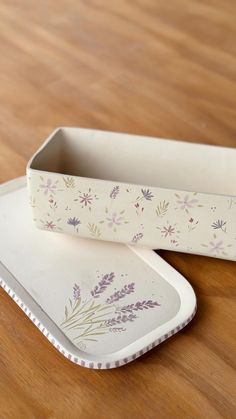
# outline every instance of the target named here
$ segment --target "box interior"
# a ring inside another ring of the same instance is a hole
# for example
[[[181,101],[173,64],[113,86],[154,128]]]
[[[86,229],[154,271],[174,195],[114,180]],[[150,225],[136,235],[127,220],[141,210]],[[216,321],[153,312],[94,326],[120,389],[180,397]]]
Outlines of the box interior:
[[[181,190],[230,195],[236,195],[236,149],[183,142],[124,134],[77,128],[60,128],[51,137],[31,161],[30,168],[32,169],[90,178],[143,185]]]

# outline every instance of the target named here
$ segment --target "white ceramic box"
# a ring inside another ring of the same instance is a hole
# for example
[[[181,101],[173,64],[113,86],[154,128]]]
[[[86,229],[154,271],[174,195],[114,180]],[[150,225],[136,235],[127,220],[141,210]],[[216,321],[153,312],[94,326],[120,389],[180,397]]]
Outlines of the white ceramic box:
[[[30,198],[34,219],[38,228],[71,234],[78,236],[125,243],[153,248],[166,249],[236,260],[236,149],[219,147],[125,134],[78,128],[58,128],[49,137],[29,162],[27,169]]]

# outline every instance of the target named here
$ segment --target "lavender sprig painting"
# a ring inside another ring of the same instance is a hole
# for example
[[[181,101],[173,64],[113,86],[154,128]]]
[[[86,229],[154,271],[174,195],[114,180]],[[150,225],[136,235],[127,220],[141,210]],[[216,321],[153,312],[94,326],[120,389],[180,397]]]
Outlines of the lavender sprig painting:
[[[114,186],[114,187],[111,192],[110,195],[110,197],[111,199],[115,199],[119,193],[120,187],[118,186]]]
[[[133,314],[130,314],[126,315],[120,315],[111,319],[107,320],[106,322],[107,326],[114,326],[114,325],[123,323],[130,322],[134,321],[137,317],[137,316]]]
[[[132,239],[132,243],[135,244],[137,244],[141,239],[142,241],[143,235],[143,233],[141,232],[136,234],[135,234]]]
[[[117,291],[106,300],[107,303],[110,304],[115,302],[119,300],[129,294],[134,292],[135,290],[135,284],[133,283],[129,283],[131,284],[126,285],[120,290]]]
[[[90,297],[83,297],[83,293],[81,287],[75,282],[72,292],[72,298],[69,298],[68,303],[65,307],[64,314],[64,318],[61,324],[62,329],[67,333],[73,332],[73,338],[76,343],[85,347],[85,343],[89,341],[96,342],[100,335],[119,332],[123,334],[126,330],[126,325],[134,322],[139,318],[138,313],[146,310],[158,308],[160,305],[157,301],[149,300],[138,301],[118,307],[117,302],[124,299],[131,294],[135,293],[135,283],[133,282],[126,284],[118,290],[113,288],[113,292],[110,291],[110,296],[105,297],[101,302],[100,298],[103,293],[108,293],[110,288],[114,286],[114,282],[117,276],[114,272],[103,274],[97,285],[90,291]],[[115,327],[120,324],[122,327]]]
[[[131,304],[121,307],[116,310],[117,312],[126,313],[132,313],[133,311],[146,310],[150,308],[153,308],[160,305],[158,302],[150,300],[143,300],[143,301]]]
[[[103,293],[106,290],[107,286],[111,284],[112,283],[115,276],[115,275],[113,272],[109,274],[105,274],[99,282],[91,292],[91,294],[94,298],[98,298],[102,292]]]
[[[81,291],[79,286],[75,283],[73,289],[73,294],[74,300],[78,300],[80,297],[80,295]]]

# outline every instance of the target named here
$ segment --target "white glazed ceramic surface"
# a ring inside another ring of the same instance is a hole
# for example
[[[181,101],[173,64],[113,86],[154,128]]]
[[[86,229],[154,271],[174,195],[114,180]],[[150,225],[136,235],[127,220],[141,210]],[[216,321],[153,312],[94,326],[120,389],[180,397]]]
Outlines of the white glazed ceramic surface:
[[[119,242],[151,248],[160,248],[199,254],[228,259],[236,260],[236,149],[231,149],[149,138],[82,129],[68,128],[56,130],[28,164],[28,181],[30,193],[30,201],[33,211],[34,220],[38,228],[50,231],[62,232],[78,236]],[[143,181],[140,185],[134,184]]]
[[[0,252],[0,284],[58,350],[70,360],[83,366],[94,368],[111,368],[126,364],[147,351],[178,331],[190,321],[195,313],[196,303],[194,292],[188,282],[178,273],[152,251],[143,249],[136,249],[120,244],[87,240],[50,233],[36,229],[30,215],[31,210],[27,200],[26,179],[22,178],[2,185],[0,189],[0,229],[1,233]]]

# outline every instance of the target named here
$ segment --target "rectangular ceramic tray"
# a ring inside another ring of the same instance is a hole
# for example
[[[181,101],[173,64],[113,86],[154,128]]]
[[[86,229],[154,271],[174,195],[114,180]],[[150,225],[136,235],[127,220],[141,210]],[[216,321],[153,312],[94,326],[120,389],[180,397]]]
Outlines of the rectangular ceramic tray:
[[[27,169],[31,203],[35,222],[38,228],[86,237],[125,243],[144,247],[174,250],[236,260],[236,149],[211,146],[86,129],[74,128],[59,128],[50,136],[30,161]]]
[[[134,248],[121,244],[82,239],[50,233],[36,229],[30,215],[31,211],[27,199],[26,178],[21,178],[0,186],[0,284],[30,319],[56,348],[67,358],[73,362],[82,366],[101,369],[121,366],[133,360],[162,342],[185,326],[193,318],[196,308],[195,295],[190,285],[182,276],[151,250]]]

